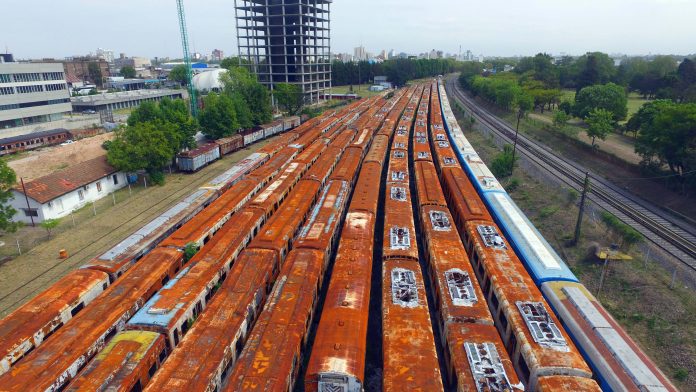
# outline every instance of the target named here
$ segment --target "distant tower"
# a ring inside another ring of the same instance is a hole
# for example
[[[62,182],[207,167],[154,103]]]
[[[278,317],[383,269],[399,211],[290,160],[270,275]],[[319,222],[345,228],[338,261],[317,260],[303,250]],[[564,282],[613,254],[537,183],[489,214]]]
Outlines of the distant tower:
[[[330,27],[330,6],[333,0],[235,0],[235,8],[237,27],[238,47],[240,58],[249,62],[250,71],[256,73],[259,81],[273,90],[275,83],[289,83],[299,85],[305,94],[305,100],[309,103],[319,102],[319,97],[331,88]]]

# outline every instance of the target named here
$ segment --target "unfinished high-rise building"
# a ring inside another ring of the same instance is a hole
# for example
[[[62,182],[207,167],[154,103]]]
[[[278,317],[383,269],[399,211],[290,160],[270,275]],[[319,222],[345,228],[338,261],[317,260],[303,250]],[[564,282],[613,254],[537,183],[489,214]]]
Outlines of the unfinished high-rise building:
[[[316,103],[331,87],[330,32],[330,6],[333,0],[235,0],[235,6],[239,55],[243,62],[247,61],[251,71],[257,75],[259,81],[273,90],[275,83],[290,83],[300,86],[304,94],[306,103]]]

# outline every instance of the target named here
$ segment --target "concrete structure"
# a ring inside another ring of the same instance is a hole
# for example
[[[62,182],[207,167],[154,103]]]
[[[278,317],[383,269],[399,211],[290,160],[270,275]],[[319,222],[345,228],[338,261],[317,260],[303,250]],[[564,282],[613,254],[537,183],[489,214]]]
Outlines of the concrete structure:
[[[359,47],[354,48],[354,57],[355,61],[365,61],[368,59],[368,55],[366,50],[365,47],[361,46]]]
[[[98,48],[96,52],[96,56],[101,59],[104,59],[107,63],[112,64],[113,64],[115,58],[114,57],[114,53],[113,51],[108,49]]]
[[[75,112],[83,112],[91,110],[98,111],[96,112],[136,107],[145,101],[159,101],[166,97],[173,99],[185,98],[185,90],[152,89],[150,90],[141,90],[112,93],[102,93],[97,95],[93,95],[77,97],[72,97],[72,104]]]
[[[289,83],[299,85],[305,94],[305,100],[312,103],[318,102],[322,94],[331,88],[330,35],[330,6],[333,0],[235,0],[235,8],[237,23],[238,49],[241,57],[249,61],[251,71],[257,75],[260,82],[273,90],[274,83]]]
[[[102,156],[79,164],[66,169],[25,183],[26,197],[20,184],[12,190],[13,197],[10,201],[11,207],[18,211],[12,220],[30,224],[32,216],[36,224],[48,219],[61,218],[91,202],[98,200],[127,185],[127,179],[125,174],[116,170],[106,162],[106,157]]]
[[[137,70],[140,69],[148,68],[152,65],[150,59],[141,57],[125,57],[125,54],[121,53],[119,58],[114,59],[114,63],[116,68],[122,68],[126,66],[129,66]]]
[[[126,79],[122,77],[112,77],[107,80],[105,84],[107,88],[112,89],[123,91],[129,91],[140,90],[150,88],[156,88],[162,85],[166,81],[158,79]]]
[[[62,64],[58,63],[0,63],[0,130],[5,129],[63,119],[63,115],[72,111],[68,89]],[[4,134],[0,131],[0,137]]]
[[[224,59],[224,53],[223,51],[218,49],[214,49],[211,54],[211,60],[220,62],[221,61]]]

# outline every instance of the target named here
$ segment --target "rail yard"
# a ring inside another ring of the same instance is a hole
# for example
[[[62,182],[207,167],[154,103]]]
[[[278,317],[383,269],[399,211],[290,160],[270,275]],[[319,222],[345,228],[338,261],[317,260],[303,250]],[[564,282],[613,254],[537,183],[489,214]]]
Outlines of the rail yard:
[[[286,391],[357,392],[368,389],[442,391],[676,391],[675,387],[582,284],[512,200],[478,156],[455,120],[441,79],[352,103],[303,123],[281,124],[203,150],[217,153],[284,130],[276,139],[197,191],[120,244],[71,273],[0,321],[0,391]],[[379,387],[367,387],[366,367],[381,368]],[[182,165],[195,171],[202,163],[182,155]],[[380,351],[379,359],[369,357],[368,350]]]

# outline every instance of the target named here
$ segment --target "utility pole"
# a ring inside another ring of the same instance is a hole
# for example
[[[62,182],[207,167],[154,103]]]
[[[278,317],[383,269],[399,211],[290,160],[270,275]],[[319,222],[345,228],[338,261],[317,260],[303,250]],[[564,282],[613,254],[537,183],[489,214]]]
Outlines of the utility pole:
[[[581,231],[581,225],[584,212],[586,197],[590,184],[589,172],[585,172],[585,178],[579,207],[579,211],[575,229],[574,237],[571,245],[574,246],[578,243]]]

